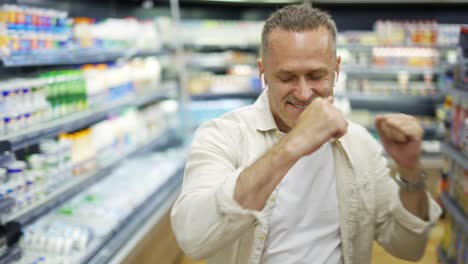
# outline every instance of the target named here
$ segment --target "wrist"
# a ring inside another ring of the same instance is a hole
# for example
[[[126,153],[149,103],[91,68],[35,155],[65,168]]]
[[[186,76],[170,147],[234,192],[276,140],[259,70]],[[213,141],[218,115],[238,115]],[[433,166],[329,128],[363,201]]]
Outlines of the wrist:
[[[278,145],[276,146],[275,147],[275,151],[278,155],[276,156],[279,158],[278,162],[292,163],[293,164],[303,156],[304,156],[303,151],[302,149],[304,144],[302,143],[301,145],[301,141],[300,138],[296,137],[292,137],[288,134],[280,140]]]
[[[296,131],[291,131],[284,137],[280,140],[280,144],[284,151],[286,156],[294,160],[294,162],[298,160],[304,156],[308,155],[319,149],[321,145],[325,143],[330,137],[323,133],[312,133],[316,136],[311,137],[310,135],[304,135],[300,133],[293,133]]]
[[[398,165],[398,171],[401,178],[408,181],[416,181],[420,179],[422,174],[423,170],[422,166],[419,160],[417,162],[410,164],[412,165],[401,166],[403,165]]]
[[[421,170],[421,173],[419,179],[410,181],[406,179],[402,178],[398,175],[394,178],[398,185],[400,186],[401,190],[408,191],[410,192],[423,190],[426,188],[426,184],[427,176],[424,170]]]
[[[427,178],[426,174],[419,161],[408,167],[400,166],[398,168],[398,174],[395,179],[402,189],[408,191],[412,191],[424,189],[426,185]]]

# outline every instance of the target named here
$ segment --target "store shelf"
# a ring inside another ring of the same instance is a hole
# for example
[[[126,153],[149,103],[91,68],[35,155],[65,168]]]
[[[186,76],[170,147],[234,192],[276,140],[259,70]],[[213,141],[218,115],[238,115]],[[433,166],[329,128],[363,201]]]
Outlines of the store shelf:
[[[0,201],[0,216],[4,214],[9,212],[13,207],[15,204],[15,200],[13,198],[9,197],[5,198],[4,196]]]
[[[434,74],[440,71],[440,67],[428,68],[405,67],[403,66],[372,66],[350,65],[342,65],[340,68],[342,72],[345,72],[349,74],[372,75],[387,75],[392,74],[390,75],[398,74],[403,72],[414,75]]]
[[[3,67],[13,67],[36,66],[69,65],[106,62],[114,61],[120,58],[128,56],[127,50],[112,50],[104,49],[90,48],[88,49],[71,49],[43,52],[38,52],[33,54],[17,55],[13,55],[1,58]],[[143,50],[133,53],[131,57],[144,56],[158,56],[171,53],[171,49],[164,49],[160,50],[150,49]]]
[[[164,216],[170,209],[179,195],[181,183],[177,185],[175,189],[169,188],[167,189],[172,189],[172,193],[168,194],[165,198],[161,199],[161,203],[153,203],[159,207],[155,211],[153,210],[152,214],[142,223],[138,229],[134,231],[133,236],[125,241],[122,242],[126,243],[114,254],[112,258],[107,264],[118,264],[123,262],[123,261],[131,252],[138,245],[157,223],[159,223]],[[180,174],[182,177],[182,170]]]
[[[226,74],[230,68],[232,66],[228,65],[202,65],[190,64],[189,66],[188,64],[188,69],[196,71],[206,71],[211,72],[217,74]]]
[[[463,233],[468,234],[468,219],[464,212],[463,211],[454,200],[450,197],[448,193],[444,192],[440,195],[442,203],[447,211],[453,218],[457,225],[462,229]]]
[[[0,154],[0,164],[5,164],[10,162],[14,160],[13,157],[14,156],[10,153],[6,154]]]
[[[352,109],[365,109],[370,111],[389,112],[399,112],[413,115],[434,116],[435,109],[434,105],[444,101],[444,95],[428,96],[419,96],[397,95],[376,95],[354,94],[346,94],[344,95],[337,95],[336,98],[345,98],[349,99]]]
[[[19,221],[23,226],[32,222],[39,217],[43,215],[88,187],[94,184],[110,174],[113,169],[120,165],[121,162],[130,157],[153,150],[164,149],[168,147],[179,143],[179,139],[172,130],[166,130],[166,131],[142,144],[127,151],[121,155],[107,162],[98,169],[97,171],[75,177],[55,190],[54,192],[49,194],[46,199],[43,200],[26,207],[19,211],[11,215],[6,218],[7,221]]]
[[[203,71],[207,71],[219,74],[226,74],[229,70],[234,68],[237,66],[246,66],[250,67],[255,68],[257,67],[256,63],[238,63],[232,62],[230,63],[221,64],[217,64],[211,63],[212,64],[204,63],[191,63],[187,65],[188,69],[193,70]]]
[[[441,148],[442,152],[446,154],[449,158],[453,160],[461,166],[466,170],[468,170],[468,157],[459,150],[458,150],[449,144],[444,142],[443,144],[442,142]]]
[[[13,263],[19,260],[20,259],[22,254],[19,246],[14,246],[10,248],[8,248],[6,252],[0,256],[0,263],[2,264],[6,264]]]
[[[162,100],[168,98],[169,91],[166,90],[150,94],[126,97],[111,103],[93,108],[61,118],[42,123],[20,131],[15,133],[0,137],[0,142],[5,141],[10,142],[12,150],[18,150],[37,143],[42,139],[58,135],[59,134],[77,130],[83,128],[107,118],[108,114],[127,107],[137,107],[142,106],[156,100]]]
[[[176,171],[168,180],[140,205],[124,220],[117,226],[102,240],[90,247],[91,249],[86,257],[82,261],[82,263],[94,264],[109,263],[121,263],[124,259],[153,226],[168,212],[178,196],[183,176],[183,162],[181,162]]]
[[[397,45],[394,44],[390,45],[384,45],[380,44],[374,45],[352,44],[338,44],[337,47],[339,49],[347,49],[355,51],[367,51],[371,52],[373,48],[383,48],[381,47],[390,48],[433,48],[439,50],[455,50],[457,47],[457,45],[443,45],[439,44],[433,45],[407,45],[409,44]]]
[[[455,262],[453,261],[448,260],[448,259],[443,249],[439,246],[437,249],[438,258],[441,264],[455,264]]]
[[[239,51],[249,52],[253,52],[258,53],[261,45],[216,45],[213,44],[207,45],[189,44],[185,44],[183,48],[191,50],[198,52],[220,52],[228,50]]]
[[[201,94],[191,95],[191,99],[197,101],[211,100],[230,99],[249,99],[254,100],[258,98],[258,97],[261,93],[261,91],[259,92],[246,92],[226,93],[211,93]]]
[[[6,157],[7,152],[11,151],[11,144],[8,142],[4,141],[0,141],[0,163],[6,162],[3,160],[7,158],[9,157]]]
[[[448,89],[448,92],[452,97],[456,101],[468,102],[468,90],[454,89]]]
[[[439,103],[444,101],[446,95],[441,93],[436,95],[418,95],[396,94],[369,94],[358,92],[351,92],[343,94],[336,94],[335,97],[343,97],[347,98],[351,100],[362,100],[364,99],[370,101],[386,101],[397,102],[403,100],[407,100],[413,102],[418,102],[422,101],[425,103],[431,103],[435,102]]]
[[[454,182],[454,177],[452,171],[449,171],[445,172],[445,173],[450,181],[450,182]]]
[[[166,48],[158,49],[145,49],[137,51],[132,57],[141,57],[158,56],[169,55],[175,53],[175,48],[169,47],[164,47]]]

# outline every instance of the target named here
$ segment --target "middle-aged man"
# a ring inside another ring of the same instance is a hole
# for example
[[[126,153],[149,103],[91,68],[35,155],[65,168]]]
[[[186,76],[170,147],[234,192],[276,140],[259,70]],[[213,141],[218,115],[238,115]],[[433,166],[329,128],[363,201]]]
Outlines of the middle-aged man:
[[[275,12],[265,23],[262,33],[262,59],[258,60],[259,72],[267,87],[254,104],[231,112],[200,127],[193,140],[187,164],[181,193],[172,210],[172,225],[180,246],[187,255],[194,258],[208,258],[208,263],[227,264],[347,263],[362,264],[370,263],[374,239],[394,256],[414,262],[423,256],[429,230],[440,214],[440,208],[426,193],[420,158],[420,150],[423,131],[415,118],[400,113],[376,117],[376,127],[386,152],[397,163],[399,175],[395,180],[390,176],[386,160],[382,155],[380,146],[364,128],[345,119],[341,112],[332,104],[333,86],[339,74],[340,58],[336,53],[336,25],[328,14],[305,4],[287,6]]]

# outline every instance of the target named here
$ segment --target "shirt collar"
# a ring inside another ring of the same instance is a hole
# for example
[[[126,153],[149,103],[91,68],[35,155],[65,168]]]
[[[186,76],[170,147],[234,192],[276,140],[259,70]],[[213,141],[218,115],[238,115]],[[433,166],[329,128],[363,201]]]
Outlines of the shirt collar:
[[[272,130],[278,130],[277,126],[272,114],[269,103],[268,94],[267,95],[268,89],[265,89],[260,95],[254,104],[255,112],[256,128],[259,132],[260,131],[264,132]]]

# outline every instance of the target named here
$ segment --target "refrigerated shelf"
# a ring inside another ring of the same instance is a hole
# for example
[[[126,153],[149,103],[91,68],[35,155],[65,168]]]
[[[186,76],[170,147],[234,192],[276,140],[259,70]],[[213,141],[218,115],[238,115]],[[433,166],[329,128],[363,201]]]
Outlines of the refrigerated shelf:
[[[2,66],[7,68],[12,67],[43,66],[68,65],[108,62],[119,60],[117,59],[128,56],[127,54],[127,50],[114,50],[94,48],[82,48],[78,49],[68,49],[62,50],[37,52],[33,54],[15,55],[5,56],[1,58]],[[145,56],[159,56],[172,53],[172,49],[147,49],[143,50],[140,50],[132,54],[132,57]]]
[[[0,136],[0,142],[5,141],[9,142],[11,144],[11,148],[15,151],[40,142],[40,140],[60,134],[77,130],[98,122],[107,118],[108,114],[128,107],[137,107],[142,106],[154,101],[161,100],[169,98],[169,91],[165,90],[154,93],[130,96],[115,101],[109,104],[98,106],[84,111],[60,118],[42,123],[5,136]]]
[[[13,198],[9,197],[3,197],[0,201],[0,216],[1,216],[11,211],[11,210],[15,204],[15,200]]]
[[[188,70],[203,71],[210,72],[216,74],[226,74],[229,70],[231,66],[229,65],[202,65],[191,64],[187,65]]]
[[[168,129],[161,134],[154,137],[140,145],[132,148],[115,158],[108,161],[95,171],[75,177],[65,184],[61,186],[52,193],[45,199],[26,207],[19,211],[6,217],[6,221],[16,221],[20,223],[24,226],[32,222],[36,219],[55,208],[65,201],[109,175],[112,170],[119,166],[121,162],[130,157],[153,150],[162,149],[178,144],[180,140],[177,135],[172,130]]]
[[[19,246],[17,245],[11,246],[13,247],[8,248],[4,254],[0,256],[0,263],[2,264],[6,264],[13,263],[21,258],[21,250]]]
[[[87,256],[81,262],[91,264],[112,263],[121,263],[124,259],[153,226],[161,220],[171,207],[175,201],[178,195],[182,181],[183,171],[183,162],[181,162],[174,174],[159,188],[152,194],[125,219],[108,234],[106,238],[93,245]]]
[[[14,160],[13,154],[6,152],[5,154],[1,153],[0,154],[0,164],[6,164]],[[10,144],[5,144],[5,150],[2,150],[3,151],[8,151],[9,145]],[[7,145],[8,145],[8,147],[6,146]],[[0,149],[1,150],[1,147]]]

